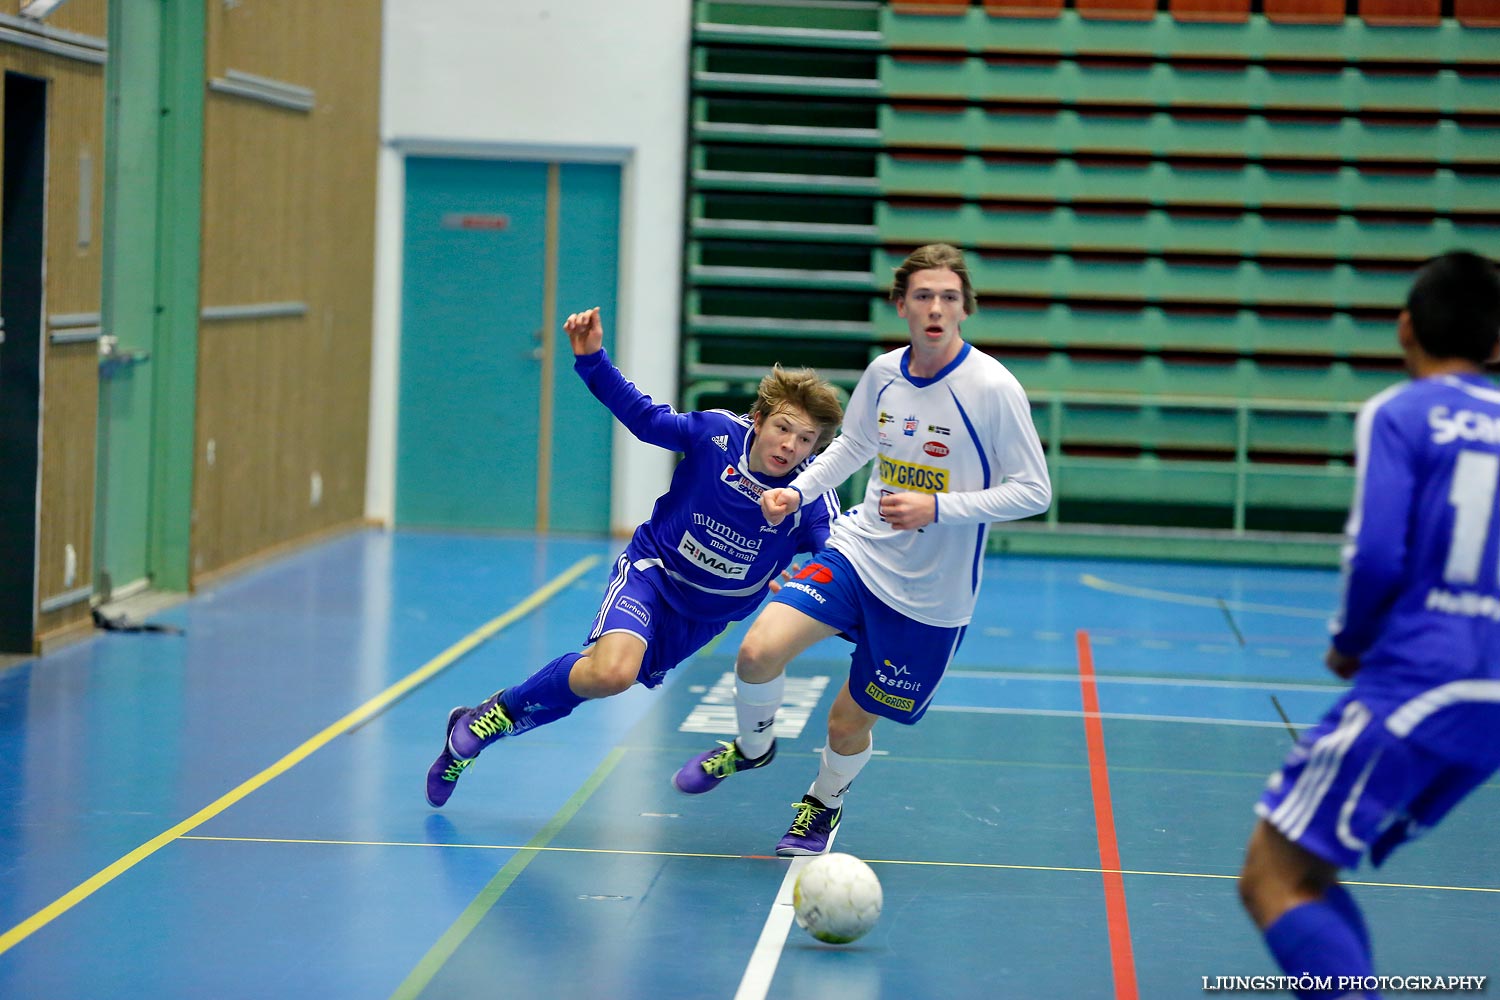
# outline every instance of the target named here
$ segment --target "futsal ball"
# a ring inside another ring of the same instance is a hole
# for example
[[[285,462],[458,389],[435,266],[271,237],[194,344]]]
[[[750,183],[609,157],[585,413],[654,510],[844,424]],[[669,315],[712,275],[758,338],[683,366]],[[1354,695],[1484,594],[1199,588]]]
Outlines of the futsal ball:
[[[796,922],[814,938],[825,943],[842,944],[854,941],[866,934],[877,922],[882,908],[882,890],[879,880],[868,864],[850,854],[831,853],[814,858],[802,870],[792,888]]]

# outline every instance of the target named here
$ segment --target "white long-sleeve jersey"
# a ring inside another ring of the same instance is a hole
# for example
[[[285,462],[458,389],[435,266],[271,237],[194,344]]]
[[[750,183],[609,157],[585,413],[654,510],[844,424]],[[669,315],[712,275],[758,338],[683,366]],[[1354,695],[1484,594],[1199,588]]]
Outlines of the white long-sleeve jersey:
[[[818,460],[791,483],[809,498],[838,485],[875,457],[864,500],[833,524],[829,544],[851,560],[866,585],[886,604],[919,622],[945,628],[969,623],[982,577],[983,557],[990,523],[1027,517],[1045,511],[1051,502],[1051,484],[1026,395],[1018,381],[1001,363],[966,344],[955,359],[932,379],[912,376],[907,369],[908,347],[888,353],[871,362],[854,390],[838,438]],[[901,492],[931,493],[937,500],[937,521],[919,530],[896,531],[879,514],[880,497]]]

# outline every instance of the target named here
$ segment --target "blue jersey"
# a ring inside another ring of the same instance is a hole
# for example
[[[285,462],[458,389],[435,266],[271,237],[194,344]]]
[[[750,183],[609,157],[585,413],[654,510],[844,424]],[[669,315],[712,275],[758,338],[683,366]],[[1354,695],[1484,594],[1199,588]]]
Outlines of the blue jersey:
[[[1360,411],[1356,427],[1357,485],[1347,528],[1342,606],[1331,623],[1333,646],[1344,654],[1361,657],[1354,693],[1365,702],[1390,708],[1390,729],[1448,757],[1488,762],[1500,754],[1500,738],[1476,739],[1476,720],[1493,715],[1500,702],[1500,517],[1496,517],[1500,478],[1500,390],[1480,375],[1450,375],[1405,382],[1370,399]]]
[[[615,368],[604,350],[575,358],[574,368],[592,392],[639,440],[684,454],[673,474],[668,491],[657,499],[650,518],[637,528],[626,550],[634,569],[654,573],[657,585],[675,611],[702,620],[733,622],[751,614],[767,592],[768,586],[799,552],[817,552],[825,546],[831,521],[839,515],[836,495],[827,492],[775,527],[768,525],[758,502],[764,489],[786,486],[812,459],[782,477],[752,475],[747,458],[755,437],[751,419],[720,410],[678,413],[665,404],[656,404]]]

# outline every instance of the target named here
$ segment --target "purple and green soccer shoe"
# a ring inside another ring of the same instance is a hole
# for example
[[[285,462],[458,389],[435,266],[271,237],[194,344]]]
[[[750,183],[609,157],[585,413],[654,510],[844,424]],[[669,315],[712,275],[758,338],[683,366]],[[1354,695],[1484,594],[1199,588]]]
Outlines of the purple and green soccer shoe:
[[[776,744],[774,740],[767,752],[758,758],[746,758],[739,749],[737,741],[720,742],[717,748],[697,755],[684,764],[673,777],[673,784],[679,790],[688,794],[701,794],[714,788],[728,776],[736,772],[765,766],[775,758]]]
[[[483,749],[499,739],[512,734],[516,728],[502,701],[503,689],[466,713],[450,730],[448,747],[453,756],[462,759],[472,759],[478,756]]]
[[[778,843],[776,850],[778,856],[789,857],[823,855],[829,851],[836,835],[843,807],[831,808],[826,806],[817,798],[808,793],[800,802],[794,804],[796,815],[787,834]]]
[[[461,774],[473,762],[473,758],[459,758],[452,753],[450,744],[451,736],[460,718],[471,710],[465,706],[457,706],[450,711],[442,751],[428,771],[426,785],[426,799],[433,808],[441,808],[450,797]]]

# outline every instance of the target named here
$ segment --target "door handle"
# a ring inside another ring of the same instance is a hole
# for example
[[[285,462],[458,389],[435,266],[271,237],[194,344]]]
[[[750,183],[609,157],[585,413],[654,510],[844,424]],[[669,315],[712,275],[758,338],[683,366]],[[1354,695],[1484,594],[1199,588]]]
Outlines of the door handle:
[[[100,375],[108,376],[122,369],[132,367],[149,361],[150,355],[146,350],[119,350],[118,339],[115,335],[101,335],[98,342]]]

